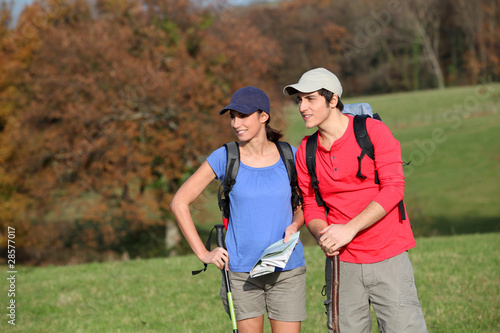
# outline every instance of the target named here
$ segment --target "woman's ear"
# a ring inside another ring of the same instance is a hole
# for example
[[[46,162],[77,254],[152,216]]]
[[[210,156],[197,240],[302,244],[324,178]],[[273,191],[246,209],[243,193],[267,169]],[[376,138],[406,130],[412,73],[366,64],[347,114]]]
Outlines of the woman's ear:
[[[270,116],[267,112],[262,111],[260,114],[260,119],[261,123],[266,123]]]

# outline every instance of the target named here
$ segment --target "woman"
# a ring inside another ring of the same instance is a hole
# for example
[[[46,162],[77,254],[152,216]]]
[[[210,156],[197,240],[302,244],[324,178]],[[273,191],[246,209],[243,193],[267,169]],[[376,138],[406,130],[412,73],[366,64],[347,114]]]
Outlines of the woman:
[[[171,207],[183,234],[197,257],[205,264],[214,264],[220,269],[227,269],[229,274],[238,329],[240,333],[253,332],[263,332],[264,316],[266,308],[273,332],[300,333],[301,321],[306,318],[305,291],[305,263],[302,243],[297,244],[284,270],[252,278],[248,274],[266,247],[283,238],[287,241],[290,235],[298,231],[304,224],[303,214],[301,208],[293,212],[291,204],[291,189],[286,169],[275,143],[283,136],[277,131],[269,127],[270,115],[270,100],[263,91],[254,87],[244,87],[234,93],[228,106],[218,114],[230,113],[231,125],[238,137],[240,150],[240,165],[235,184],[229,194],[230,208],[229,223],[225,239],[227,250],[219,247],[209,252],[205,247],[197,232],[188,207],[202,192],[214,178],[224,180],[227,156],[224,146],[213,152],[194,174],[182,185],[172,200]],[[221,296],[228,312],[226,294],[221,287]]]

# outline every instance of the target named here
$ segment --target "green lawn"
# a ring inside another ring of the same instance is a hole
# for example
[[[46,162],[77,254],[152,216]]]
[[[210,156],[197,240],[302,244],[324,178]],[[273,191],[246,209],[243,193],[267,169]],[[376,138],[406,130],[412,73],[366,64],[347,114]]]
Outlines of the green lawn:
[[[16,326],[7,324],[6,309],[8,301],[6,283],[2,284],[0,307],[4,310],[0,331],[6,332],[230,332],[231,326],[230,321],[223,309],[218,294],[221,278],[219,271],[213,266],[199,276],[191,276],[191,270],[201,269],[203,265],[192,255],[179,257],[57,267],[18,267],[16,278]],[[410,251],[419,295],[430,332],[456,333],[463,332],[500,332],[500,319],[498,315],[500,308],[500,233],[481,234],[425,238],[417,238],[417,247]],[[324,257],[318,246],[307,246],[305,250],[307,266],[307,306],[308,318],[303,324],[302,332],[324,332],[325,314],[320,293],[323,285],[323,267]],[[266,320],[266,333],[271,331]]]

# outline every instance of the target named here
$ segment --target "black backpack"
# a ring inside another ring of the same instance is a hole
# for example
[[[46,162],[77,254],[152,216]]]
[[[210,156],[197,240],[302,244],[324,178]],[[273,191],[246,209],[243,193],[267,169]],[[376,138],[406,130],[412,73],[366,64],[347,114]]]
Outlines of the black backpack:
[[[220,185],[218,193],[218,201],[219,207],[222,212],[222,217],[225,228],[227,229],[229,216],[229,193],[236,182],[236,177],[239,169],[240,159],[239,146],[237,142],[230,142],[225,144],[227,155],[227,161],[224,181]],[[293,152],[290,145],[286,142],[279,141],[275,142],[281,157],[286,167],[292,192],[291,201],[293,212],[300,204],[301,198],[299,192]]]
[[[355,136],[358,144],[362,150],[360,156],[358,156],[358,170],[356,176],[362,179],[367,179],[361,172],[361,163],[364,156],[366,155],[373,160],[375,159],[374,148],[367,131],[366,124],[366,119],[371,116],[368,114],[359,114],[354,116],[354,120],[353,124]],[[316,166],[315,160],[316,156],[317,142],[318,131],[317,131],[309,137],[306,144],[306,163],[311,179],[311,183],[314,190],[317,204],[324,207],[327,215],[329,210],[321,196],[319,189],[319,182],[317,178],[315,170]],[[406,220],[404,201],[400,200],[399,205],[401,220]],[[373,114],[373,118],[381,121],[381,117],[377,113]],[[375,169],[375,183],[379,184],[378,174]]]

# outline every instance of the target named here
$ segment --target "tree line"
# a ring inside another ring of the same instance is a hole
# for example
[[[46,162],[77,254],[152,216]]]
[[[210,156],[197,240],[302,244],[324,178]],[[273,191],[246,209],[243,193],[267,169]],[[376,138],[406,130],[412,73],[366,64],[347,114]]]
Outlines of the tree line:
[[[500,0],[482,0],[477,2],[424,0],[403,1],[391,0],[298,0],[256,4],[245,7],[231,7],[226,1],[164,0],[38,0],[24,9],[14,25],[12,14],[12,2],[2,1],[0,8],[0,241],[5,248],[7,226],[15,227],[20,259],[30,264],[81,262],[126,254],[145,257],[175,253],[179,245],[179,237],[168,206],[174,192],[200,164],[209,152],[233,138],[226,117],[219,117],[217,111],[226,104],[234,91],[245,85],[256,85],[270,94],[274,111],[273,122],[284,125],[279,106],[284,102],[280,87],[297,80],[304,71],[314,67],[326,67],[338,74],[343,83],[346,96],[414,90],[498,80],[500,74],[499,45]]]

